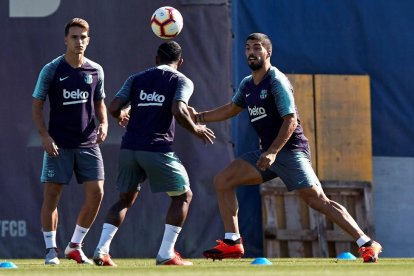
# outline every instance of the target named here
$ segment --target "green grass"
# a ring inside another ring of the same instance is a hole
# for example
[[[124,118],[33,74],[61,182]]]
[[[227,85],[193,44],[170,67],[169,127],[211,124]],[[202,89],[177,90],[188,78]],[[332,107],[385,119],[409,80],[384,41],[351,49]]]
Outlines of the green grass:
[[[71,261],[61,259],[61,264],[57,266],[45,266],[42,259],[21,259],[9,260],[19,267],[16,269],[10,269],[0,268],[0,275],[28,275],[32,276],[39,275],[45,276],[50,275],[148,275],[171,275],[175,276],[196,275],[208,276],[221,275],[230,275],[235,276],[246,275],[253,276],[257,275],[262,276],[269,275],[298,275],[309,276],[340,275],[349,276],[354,275],[365,276],[374,275],[378,276],[387,275],[414,275],[414,259],[401,259],[381,258],[379,262],[375,264],[363,264],[360,259],[353,261],[330,259],[303,258],[299,259],[290,258],[288,259],[268,259],[274,264],[270,265],[254,265],[250,264],[253,259],[244,258],[237,260],[232,260],[228,259],[221,261],[214,261],[203,259],[190,259],[195,265],[185,267],[155,266],[155,259],[114,259],[119,267],[99,267],[92,265],[79,265]]]

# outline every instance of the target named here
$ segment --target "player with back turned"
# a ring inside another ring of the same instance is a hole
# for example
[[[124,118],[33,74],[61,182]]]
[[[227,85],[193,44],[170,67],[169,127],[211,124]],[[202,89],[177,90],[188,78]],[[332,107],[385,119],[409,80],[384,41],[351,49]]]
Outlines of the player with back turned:
[[[193,82],[177,70],[183,62],[181,46],[174,41],[167,41],[158,47],[156,58],[156,66],[129,77],[112,101],[108,109],[111,115],[116,118],[122,126],[126,125],[126,132],[122,139],[118,169],[117,186],[120,193],[119,199],[108,211],[99,242],[93,257],[95,264],[105,266],[116,266],[109,254],[111,241],[124,220],[127,212],[137,199],[140,189],[140,183],[148,178],[152,192],[164,192],[170,197],[170,205],[166,216],[164,234],[156,260],[156,265],[191,265],[192,263],[181,258],[174,248],[177,239],[186,219],[192,196],[189,179],[186,171],[180,160],[171,148],[174,140],[175,126],[175,120],[188,131],[207,143],[211,143],[214,138],[214,132],[204,126],[194,124],[189,113],[187,104],[193,92]]]

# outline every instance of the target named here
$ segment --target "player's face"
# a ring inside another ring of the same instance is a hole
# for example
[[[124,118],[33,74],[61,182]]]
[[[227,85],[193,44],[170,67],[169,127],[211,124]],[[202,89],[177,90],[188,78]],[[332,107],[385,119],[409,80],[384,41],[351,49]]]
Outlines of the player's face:
[[[89,38],[87,30],[83,28],[76,26],[74,26],[69,28],[68,34],[65,38],[65,43],[67,46],[67,51],[72,53],[75,54],[81,54],[83,55],[89,43]]]
[[[258,70],[262,68],[263,68],[266,58],[270,57],[267,51],[258,40],[249,40],[246,42],[245,55],[246,53],[247,62],[250,68],[254,71]]]

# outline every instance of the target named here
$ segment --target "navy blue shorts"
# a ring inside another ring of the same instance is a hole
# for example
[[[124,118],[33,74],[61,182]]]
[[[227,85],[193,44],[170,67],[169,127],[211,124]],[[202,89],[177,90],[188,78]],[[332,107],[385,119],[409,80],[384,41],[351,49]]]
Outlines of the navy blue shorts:
[[[311,165],[310,156],[309,151],[297,151],[281,150],[277,155],[275,161],[267,171],[262,171],[257,168],[256,163],[262,153],[260,150],[245,153],[238,158],[242,159],[255,167],[261,174],[264,182],[268,181],[277,177],[281,177],[289,192],[298,189],[311,187],[314,185],[321,186],[320,182],[315,173]]]
[[[90,181],[104,180],[104,164],[99,146],[96,147],[68,149],[59,148],[59,152],[58,156],[50,156],[44,151],[42,174],[41,177],[41,182],[68,184],[74,172],[78,183],[82,183]]]

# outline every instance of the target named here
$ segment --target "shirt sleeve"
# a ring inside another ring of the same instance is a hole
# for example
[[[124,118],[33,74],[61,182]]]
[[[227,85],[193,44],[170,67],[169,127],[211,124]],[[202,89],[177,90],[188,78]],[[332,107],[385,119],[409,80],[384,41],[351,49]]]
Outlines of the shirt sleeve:
[[[276,106],[280,116],[282,117],[287,115],[296,113],[295,104],[293,93],[293,88],[286,76],[278,76],[272,79],[271,84],[271,92],[275,99]]]
[[[241,81],[241,82],[238,89],[234,95],[233,94],[232,101],[233,103],[242,108],[246,108],[245,95],[244,97],[243,91],[248,81],[248,76]]]
[[[55,67],[50,63],[43,67],[38,77],[38,78],[33,94],[32,93],[33,98],[35,98],[40,100],[45,101],[53,78],[53,76],[55,72]]]
[[[176,94],[175,92],[174,100],[181,101],[187,104],[188,105],[189,100],[194,90],[194,85],[192,81],[188,78],[183,75],[181,75],[178,80]]]
[[[102,67],[100,66],[97,67],[98,75],[98,81],[94,95],[94,100],[97,101],[105,98],[106,96],[104,86],[104,72]]]
[[[129,102],[130,100],[131,89],[134,79],[134,75],[132,76],[130,76],[125,82],[121,88],[116,94],[115,97],[120,98],[122,98],[126,101],[124,102]]]

